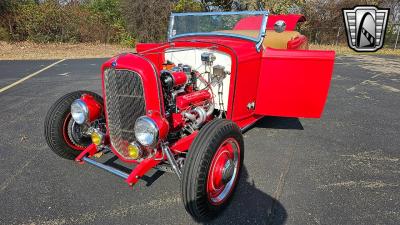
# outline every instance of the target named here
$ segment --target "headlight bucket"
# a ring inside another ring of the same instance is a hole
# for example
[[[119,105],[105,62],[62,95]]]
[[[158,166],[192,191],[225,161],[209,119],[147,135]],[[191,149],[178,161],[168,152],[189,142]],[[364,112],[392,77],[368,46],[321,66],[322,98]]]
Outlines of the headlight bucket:
[[[94,121],[100,117],[102,110],[102,105],[98,102],[95,99],[92,95],[88,94],[83,94],[80,99],[76,99],[71,105],[71,114],[74,120],[79,124],[81,124]]]
[[[86,104],[83,100],[80,99],[76,99],[71,105],[71,114],[76,123],[81,124],[82,124],[88,121],[89,110]]]

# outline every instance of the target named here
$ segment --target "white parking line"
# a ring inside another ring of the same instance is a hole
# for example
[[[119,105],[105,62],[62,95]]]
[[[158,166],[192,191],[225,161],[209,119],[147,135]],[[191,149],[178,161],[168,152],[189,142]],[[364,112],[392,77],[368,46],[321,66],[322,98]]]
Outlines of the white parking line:
[[[0,93],[1,93],[21,83],[26,80],[31,78],[48,69],[66,60],[67,59],[62,59],[44,68],[29,75],[11,84],[0,89]]]

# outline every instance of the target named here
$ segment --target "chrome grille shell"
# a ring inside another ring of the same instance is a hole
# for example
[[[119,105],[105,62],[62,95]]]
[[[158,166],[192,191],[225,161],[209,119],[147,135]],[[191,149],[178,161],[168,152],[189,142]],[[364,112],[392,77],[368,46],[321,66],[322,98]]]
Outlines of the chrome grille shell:
[[[141,76],[136,72],[128,70],[124,70],[106,69],[104,72],[104,82],[105,106],[107,117],[108,132],[109,134],[112,147],[119,155],[128,160],[134,160],[129,156],[128,149],[128,144],[136,140],[134,133],[134,125],[138,117],[145,115],[146,109],[143,82]]]

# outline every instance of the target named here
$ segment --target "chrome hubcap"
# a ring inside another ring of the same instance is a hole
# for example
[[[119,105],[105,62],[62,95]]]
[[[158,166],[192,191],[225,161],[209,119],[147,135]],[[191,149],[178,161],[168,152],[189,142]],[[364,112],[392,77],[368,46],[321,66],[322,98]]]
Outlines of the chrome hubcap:
[[[232,159],[228,159],[225,164],[223,168],[222,175],[222,180],[223,184],[227,184],[232,177],[234,173],[235,165]]]

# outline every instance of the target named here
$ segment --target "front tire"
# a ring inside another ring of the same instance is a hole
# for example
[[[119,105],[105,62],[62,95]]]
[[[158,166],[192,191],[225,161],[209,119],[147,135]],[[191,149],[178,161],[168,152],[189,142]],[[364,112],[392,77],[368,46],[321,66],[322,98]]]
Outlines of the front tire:
[[[193,217],[196,221],[206,221],[211,219],[224,209],[229,203],[239,178],[244,156],[244,148],[243,137],[240,129],[236,124],[231,121],[223,119],[215,119],[207,124],[202,128],[190,147],[184,167],[183,178],[181,183],[182,199],[186,209]]]
[[[74,91],[76,92],[69,93],[63,96],[59,99],[52,105],[45,118],[44,127],[44,134],[49,147],[54,152],[58,155],[63,158],[70,159],[75,159],[79,155],[81,151],[85,149],[91,142],[90,138],[80,135],[77,131],[79,125],[75,124],[71,115],[70,110],[71,105],[73,101],[80,98],[84,94],[88,94],[93,96],[99,103],[103,104],[103,100],[102,97],[95,93],[88,91]]]

